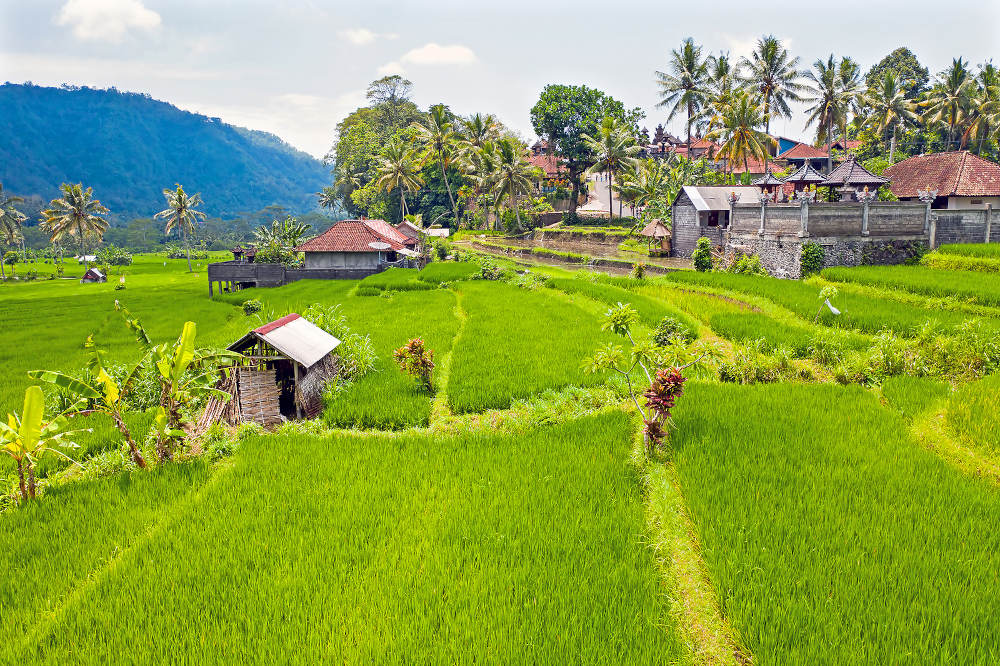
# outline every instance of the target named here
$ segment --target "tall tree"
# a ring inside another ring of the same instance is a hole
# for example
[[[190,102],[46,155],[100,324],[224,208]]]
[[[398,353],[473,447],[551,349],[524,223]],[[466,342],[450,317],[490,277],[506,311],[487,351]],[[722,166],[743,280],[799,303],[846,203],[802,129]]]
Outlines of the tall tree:
[[[188,195],[183,189],[181,185],[177,183],[175,191],[166,187],[163,192],[168,207],[156,214],[153,219],[166,220],[165,233],[169,235],[174,229],[178,229],[182,236],[186,252],[188,271],[192,271],[190,255],[190,238],[195,232],[197,224],[205,220],[206,214],[196,208],[203,203],[200,194]]]
[[[461,120],[461,139],[467,148],[480,149],[486,142],[498,140],[500,134],[500,125],[492,114],[485,114],[477,113],[466,119]]]
[[[982,64],[977,79],[978,88],[972,101],[972,111],[970,121],[963,137],[963,144],[972,139],[976,141],[976,154],[981,153],[985,141],[995,134],[1000,126],[1000,71],[991,63]]]
[[[891,130],[890,150],[889,159],[891,165],[894,161],[897,133],[900,126],[907,124],[915,124],[920,120],[915,111],[915,105],[906,96],[906,91],[901,85],[894,71],[888,70],[874,87],[869,88],[863,99],[863,103],[869,111],[866,123],[883,137],[887,131]]]
[[[957,149],[956,133],[964,122],[968,113],[972,96],[975,90],[975,82],[968,69],[967,65],[961,57],[953,60],[952,65],[938,75],[938,80],[932,88],[927,97],[924,121],[931,125],[947,127],[947,151]]]
[[[558,156],[563,159],[572,187],[570,213],[575,214],[581,186],[581,177],[594,160],[592,155],[583,138],[585,134],[596,135],[604,117],[611,116],[635,126],[643,114],[638,108],[626,109],[622,103],[599,90],[581,86],[551,84],[544,88],[538,100],[531,110],[531,118],[534,130],[540,137],[545,138]]]
[[[520,212],[517,197],[533,192],[538,180],[538,174],[536,169],[530,166],[525,157],[525,147],[513,138],[506,137],[499,140],[496,144],[496,152],[495,171],[492,180],[493,190],[497,201],[506,196],[515,213],[518,228],[521,228]]]
[[[886,71],[894,72],[899,87],[903,89],[905,97],[910,100],[916,99],[921,93],[925,91],[929,80],[929,70],[920,64],[916,57],[908,48],[899,47],[886,56],[869,70],[865,77],[865,85],[869,88],[878,87]]]
[[[655,71],[655,74],[660,91],[660,99],[656,107],[670,107],[668,121],[682,111],[686,111],[687,125],[687,151],[690,156],[692,124],[705,99],[705,87],[708,77],[708,63],[702,56],[702,47],[695,44],[693,39],[689,37],[682,41],[681,48],[671,50],[668,65],[668,72]]]
[[[806,77],[810,82],[802,101],[810,105],[806,110],[807,115],[806,128],[816,123],[816,143],[827,145],[827,168],[828,174],[832,169],[832,148],[834,129],[843,125],[850,105],[850,100],[844,93],[834,56],[831,54],[826,62],[819,58],[814,62],[813,70],[806,73]]]
[[[43,211],[44,220],[42,224],[51,236],[50,241],[56,242],[67,236],[78,236],[82,256],[86,256],[86,235],[93,235],[99,242],[108,227],[108,222],[101,216],[110,212],[98,200],[93,198],[93,192],[91,187],[83,189],[81,184],[69,184],[63,183],[60,187],[62,196],[49,202],[50,207]]]
[[[722,145],[718,153],[719,157],[725,159],[728,166],[743,163],[745,172],[749,173],[749,160],[753,159],[766,163],[769,148],[774,142],[770,135],[758,129],[765,124],[765,117],[761,105],[747,92],[741,91],[735,94],[733,103],[727,108],[722,118],[722,126],[709,136],[722,141]]]
[[[400,215],[402,220],[406,215],[407,211],[405,192],[418,190],[423,183],[420,173],[421,164],[418,156],[412,147],[406,145],[396,137],[384,149],[375,173],[377,187],[387,192],[398,189],[400,198]]]
[[[839,128],[841,136],[846,142],[848,132],[847,123],[851,116],[857,117],[861,111],[860,105],[864,94],[865,88],[861,78],[860,65],[850,57],[843,56],[838,64],[837,71],[841,93],[846,106],[846,112],[842,119],[843,125]]]
[[[15,245],[22,234],[22,226],[27,217],[16,208],[16,204],[23,203],[24,199],[18,196],[10,195],[4,192],[2,183],[0,185],[0,279],[6,279],[4,268],[4,246],[9,245]]]
[[[765,132],[770,134],[770,120],[774,114],[787,118],[792,117],[789,102],[796,102],[800,100],[799,94],[803,87],[799,80],[802,75],[798,70],[799,58],[791,56],[778,39],[771,34],[759,39],[751,56],[741,60],[741,79],[758,93],[763,103]]]
[[[603,121],[596,136],[584,135],[583,139],[588,149],[594,157],[594,162],[588,170],[589,173],[605,172],[608,176],[609,202],[609,217],[613,220],[613,205],[612,190],[615,176],[628,166],[634,163],[636,155],[643,149],[635,143],[635,136],[631,127],[624,121],[608,116]]]
[[[414,124],[418,137],[423,143],[428,154],[436,160],[440,168],[454,215],[454,225],[457,229],[459,225],[459,218],[457,204],[452,192],[447,173],[448,168],[456,157],[456,145],[458,138],[454,130],[454,126],[447,108],[442,104],[431,106],[424,122]]]
[[[733,100],[734,93],[740,89],[740,84],[738,79],[739,63],[734,64],[727,53],[721,53],[717,56],[711,54],[707,60],[707,69],[708,75],[705,90],[705,100],[698,124],[699,130],[705,133],[709,133],[721,124],[722,115]]]

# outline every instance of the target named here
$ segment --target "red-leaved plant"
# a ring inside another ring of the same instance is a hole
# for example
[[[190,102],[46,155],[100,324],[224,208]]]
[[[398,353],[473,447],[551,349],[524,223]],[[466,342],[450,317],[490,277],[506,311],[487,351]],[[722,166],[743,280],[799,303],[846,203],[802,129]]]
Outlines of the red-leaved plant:
[[[674,406],[677,398],[683,394],[683,385],[685,378],[681,373],[680,369],[674,367],[657,369],[655,376],[649,388],[643,393],[649,413],[648,419],[644,419],[646,437],[651,446],[659,446],[665,436],[666,432],[664,425],[670,423],[671,410]]]
[[[433,350],[426,350],[422,338],[415,338],[408,341],[405,345],[394,351],[394,358],[399,364],[402,371],[414,377],[422,387],[429,392],[433,392],[432,381],[432,371],[435,366],[433,362]]]

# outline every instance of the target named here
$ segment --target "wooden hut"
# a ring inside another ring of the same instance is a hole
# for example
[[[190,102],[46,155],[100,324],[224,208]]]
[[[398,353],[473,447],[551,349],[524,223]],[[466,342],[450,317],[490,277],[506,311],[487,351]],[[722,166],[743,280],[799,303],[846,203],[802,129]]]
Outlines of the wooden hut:
[[[107,281],[106,275],[100,270],[94,267],[90,267],[85,273],[79,282],[84,283],[103,283]]]
[[[245,356],[245,364],[236,366],[220,387],[232,396],[229,402],[218,408],[220,418],[230,423],[253,421],[263,425],[273,425],[289,418],[316,418],[323,409],[322,393],[327,382],[336,378],[339,365],[334,351],[340,344],[339,340],[297,314],[293,313],[252,330],[227,348]]]
[[[654,219],[641,230],[640,234],[648,239],[649,248],[649,252],[651,256],[659,255],[664,256],[669,255],[671,232],[669,228],[658,219]],[[658,250],[653,249],[654,242],[659,244]]]

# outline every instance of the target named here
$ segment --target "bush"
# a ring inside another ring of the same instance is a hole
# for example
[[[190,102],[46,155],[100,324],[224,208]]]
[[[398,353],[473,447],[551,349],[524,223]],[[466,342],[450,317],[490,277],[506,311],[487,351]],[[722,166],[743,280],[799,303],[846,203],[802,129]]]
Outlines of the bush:
[[[262,301],[255,299],[250,299],[243,302],[242,307],[245,316],[251,316],[261,311],[263,307]]]
[[[638,262],[633,265],[632,269],[629,274],[629,277],[633,279],[642,279],[645,277],[646,267],[644,263]]]
[[[3,263],[7,265],[13,265],[17,263],[19,259],[19,255],[14,251],[7,251],[3,256]]]
[[[764,267],[758,255],[747,255],[740,253],[738,256],[725,271],[736,274],[740,274],[762,276],[768,276],[768,273]]]
[[[696,332],[674,317],[668,316],[664,316],[655,328],[653,335],[653,340],[658,346],[665,347],[670,345],[673,341],[678,340],[685,342],[690,342],[696,339]]]
[[[705,237],[700,237],[697,242],[696,247],[692,255],[692,259],[696,270],[700,272],[704,272],[712,270],[713,265],[711,241]]]
[[[96,259],[99,264],[110,266],[124,266],[131,265],[133,261],[132,254],[125,249],[109,244],[97,252]]]
[[[825,253],[822,247],[818,243],[807,242],[802,247],[800,262],[801,272],[803,276],[819,272],[823,268],[825,261]]]

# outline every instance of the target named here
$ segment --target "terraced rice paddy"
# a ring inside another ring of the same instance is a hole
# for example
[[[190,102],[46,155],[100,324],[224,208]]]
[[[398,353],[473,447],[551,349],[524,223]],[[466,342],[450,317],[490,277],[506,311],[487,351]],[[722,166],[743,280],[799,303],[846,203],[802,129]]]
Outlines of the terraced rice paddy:
[[[946,422],[949,429],[963,444],[984,455],[994,457],[1000,455],[1000,375],[995,375],[963,386],[947,401]]]
[[[973,301],[983,305],[1000,305],[1000,277],[989,274],[979,274],[961,270],[946,270],[921,266],[866,266],[853,268],[827,268],[822,273],[823,277],[836,282],[851,282],[878,287],[885,287],[901,289],[911,292],[939,297],[952,296]]]

